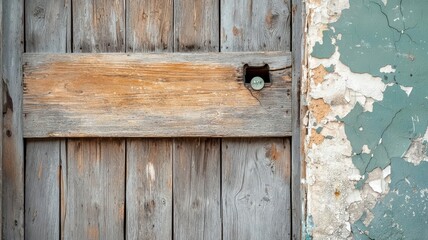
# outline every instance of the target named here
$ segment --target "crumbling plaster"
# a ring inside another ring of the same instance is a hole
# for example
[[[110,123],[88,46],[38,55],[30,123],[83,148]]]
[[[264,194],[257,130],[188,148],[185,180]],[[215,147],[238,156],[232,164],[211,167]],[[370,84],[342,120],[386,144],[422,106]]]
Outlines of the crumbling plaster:
[[[306,175],[304,181],[307,190],[306,217],[304,233],[306,239],[418,239],[424,235],[428,240],[428,161],[427,153],[428,129],[428,13],[428,1],[422,0],[309,0],[305,2],[307,11],[306,46],[307,64],[302,84],[303,104],[307,106],[308,111],[303,122],[307,130],[305,145]]]

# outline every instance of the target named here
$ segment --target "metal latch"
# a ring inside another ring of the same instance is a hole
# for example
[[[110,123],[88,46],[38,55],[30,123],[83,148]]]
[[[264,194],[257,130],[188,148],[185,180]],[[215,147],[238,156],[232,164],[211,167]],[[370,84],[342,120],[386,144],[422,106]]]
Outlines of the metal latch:
[[[243,71],[244,75],[244,83],[246,84],[250,84],[251,88],[254,90],[259,91],[263,89],[266,85],[271,83],[269,71],[269,66],[270,65],[266,64],[263,66],[250,66],[246,64],[245,63]]]

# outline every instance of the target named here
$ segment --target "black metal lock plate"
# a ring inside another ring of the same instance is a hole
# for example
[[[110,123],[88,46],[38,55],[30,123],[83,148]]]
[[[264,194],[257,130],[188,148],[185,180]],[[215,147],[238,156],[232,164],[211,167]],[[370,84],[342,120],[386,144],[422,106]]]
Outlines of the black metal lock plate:
[[[255,77],[261,77],[264,81],[267,84],[271,83],[271,81],[269,71],[269,65],[267,64],[263,65],[265,66],[261,66],[253,67],[255,66],[250,66],[247,64],[245,64],[243,69],[244,77],[244,83],[246,84],[250,84],[252,79]]]

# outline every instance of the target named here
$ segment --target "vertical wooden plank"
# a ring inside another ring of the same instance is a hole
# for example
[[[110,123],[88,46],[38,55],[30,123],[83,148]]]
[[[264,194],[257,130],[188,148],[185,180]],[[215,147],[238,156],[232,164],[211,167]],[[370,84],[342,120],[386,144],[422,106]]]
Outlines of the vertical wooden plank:
[[[125,0],[73,0],[73,52],[125,52]]]
[[[223,239],[231,240],[272,239],[290,239],[291,218],[290,207],[290,165],[291,161],[290,156],[291,152],[289,139],[262,139],[229,139],[222,144],[222,159],[223,221]]]
[[[108,141],[100,139],[68,139],[66,188],[67,188],[64,237],[66,239],[124,239],[124,195],[125,153],[125,142],[121,139],[112,139]]]
[[[59,165],[60,149],[58,140],[31,140],[26,143],[26,174],[25,197],[25,233],[26,239],[59,239],[59,233]]]
[[[60,140],[36,140],[28,139],[26,142],[26,151],[25,206],[25,235],[27,239],[57,239],[60,235]],[[69,0],[25,0],[25,18],[26,52],[60,52],[64,53],[70,50],[71,39],[70,16],[71,12]]]
[[[2,42],[3,36],[3,30],[2,21],[3,13],[2,15],[3,9],[3,2],[4,1],[0,0],[0,67],[0,74],[1,78],[3,77],[3,68],[2,70],[3,63],[2,58],[3,40]],[[2,166],[3,158],[2,154],[0,154],[0,216],[2,216],[2,208],[1,204],[2,194],[2,182],[3,170]],[[3,143],[3,117],[0,117],[0,128],[2,129],[0,132],[0,153],[2,153]],[[0,110],[2,114],[3,112],[3,80],[1,79],[0,84],[0,99],[2,104],[0,106]],[[3,239],[2,228],[2,217],[0,217],[0,239]]]
[[[173,51],[173,0],[127,0],[126,5],[126,52],[156,52]]]
[[[126,239],[169,239],[172,235],[172,139],[127,139],[127,149],[126,195]],[[126,0],[126,52],[173,52],[173,0]]]
[[[216,139],[174,139],[173,172],[173,202],[174,206],[173,221],[173,239],[221,239],[220,180],[220,141]],[[219,51],[219,0],[174,0],[174,51],[183,52]]]
[[[51,52],[64,53],[70,51],[71,37],[71,30],[70,26],[71,22],[70,16],[71,12],[70,5],[70,0],[25,0],[25,20],[26,52]]]
[[[304,140],[301,136],[304,136],[306,129],[301,128],[301,116],[305,116],[304,109],[300,106],[301,90],[300,92],[302,73],[302,67],[306,65],[306,59],[304,58],[305,44],[304,34],[306,23],[305,6],[303,0],[292,0],[292,67],[292,127],[293,131],[292,142],[292,176],[291,180],[292,226],[292,240],[300,240],[302,235],[303,206],[305,191],[301,183],[301,179],[305,178],[303,164],[304,164],[302,148]]]
[[[2,69],[3,67],[2,77],[5,88],[4,104],[3,115],[3,146],[2,150],[3,162],[3,172],[2,181],[3,183],[2,196],[3,239],[23,239],[24,237],[24,167],[24,154],[22,126],[22,77],[21,56],[24,49],[24,43],[23,0],[14,0],[12,1],[3,1],[3,8],[2,25],[3,35],[2,52],[3,60]]]
[[[275,51],[285,51],[290,50],[290,22],[291,18],[290,5],[290,0],[260,0],[256,1],[250,0],[236,0],[232,1],[226,0],[221,0],[221,51]]]
[[[267,138],[265,139],[223,139],[222,170],[223,228],[223,239],[289,239],[291,235],[290,188],[290,146],[289,140]],[[291,14],[289,0],[264,0],[260,1],[244,0],[231,1],[221,0],[221,52],[236,51],[285,51],[290,50],[291,30],[290,20]]]
[[[67,166],[64,187],[65,194],[62,205],[65,209],[64,230],[63,235],[64,239],[124,239],[125,193],[125,139],[105,139],[77,140],[69,139],[67,143]],[[73,52],[125,52],[125,0],[73,0],[72,6],[73,32]]]
[[[174,230],[173,239],[177,240],[186,239],[221,239],[220,192],[220,139],[175,139],[174,144],[173,176]]]
[[[126,202],[126,223],[126,239],[170,239],[172,235],[172,139],[129,139],[127,142],[127,176],[126,189],[127,193]]]
[[[175,51],[185,52],[190,51],[219,51],[219,0],[174,0],[174,7],[175,43],[174,47]]]

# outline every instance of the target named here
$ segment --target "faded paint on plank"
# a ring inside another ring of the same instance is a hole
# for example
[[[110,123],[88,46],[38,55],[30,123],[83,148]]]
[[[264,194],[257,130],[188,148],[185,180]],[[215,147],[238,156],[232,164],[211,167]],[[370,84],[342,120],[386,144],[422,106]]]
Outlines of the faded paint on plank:
[[[221,51],[276,51],[289,51],[291,38],[290,31],[291,27],[290,23],[291,19],[290,0],[261,0],[257,1],[249,0],[237,0],[231,1],[225,0],[221,0]]]
[[[290,91],[291,85],[291,69],[287,67],[290,60],[287,53],[275,53],[181,54],[95,54],[51,55],[25,54],[24,113],[25,137],[77,137],[86,136],[123,137],[235,136],[287,136],[291,131]],[[270,62],[273,83],[260,91],[254,91],[242,83],[242,67],[246,63],[257,65]]]
[[[168,52],[173,50],[173,0],[127,0],[126,7],[127,14],[126,25],[126,52]]]
[[[73,52],[125,52],[125,4],[124,0],[73,0]]]
[[[271,138],[266,139],[262,138],[258,139],[232,139],[224,140],[222,146],[222,183],[223,213],[223,239],[227,240],[290,239],[291,228],[290,195],[290,156],[291,152],[289,139]]]
[[[58,239],[60,230],[60,224],[59,217],[60,213],[59,198],[60,191],[59,187],[60,161],[60,148],[58,140],[32,140],[26,143],[26,161],[25,210],[25,235],[27,239]]]
[[[209,138],[209,139],[174,139],[173,180],[174,228],[173,239],[179,240],[196,239],[221,239],[220,180],[220,139]]]
[[[208,52],[219,52],[219,0],[204,0],[192,1],[174,0],[174,8],[175,44],[174,48],[176,52],[199,52],[203,51]]]
[[[24,47],[23,0],[3,1],[3,20],[2,24],[3,36],[2,52],[3,60],[2,68],[3,68],[2,77],[5,88],[6,100],[3,111],[3,133],[3,146],[2,150],[3,164],[2,180],[3,184],[2,195],[2,234],[4,239],[24,239],[24,153],[22,123],[22,70],[21,57]]]
[[[172,234],[172,139],[129,139],[127,142],[127,165],[126,210],[126,233],[127,239],[166,239],[171,238]]]
[[[65,213],[64,239],[124,239],[124,221],[125,201],[124,196],[125,176],[125,141],[121,139],[112,139],[108,140],[98,139],[69,139],[68,143],[67,164],[66,189],[67,196],[64,197]]]

